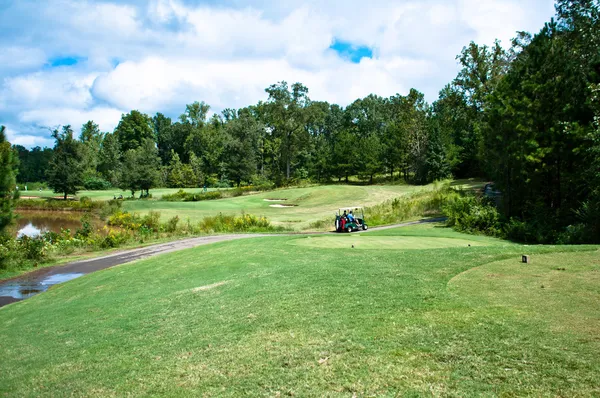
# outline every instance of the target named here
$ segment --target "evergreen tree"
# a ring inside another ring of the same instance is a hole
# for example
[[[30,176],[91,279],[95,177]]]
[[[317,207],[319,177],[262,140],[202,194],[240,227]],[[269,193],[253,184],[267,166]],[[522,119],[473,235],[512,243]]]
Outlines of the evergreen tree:
[[[440,135],[439,130],[436,125],[432,130],[429,136],[425,163],[427,172],[427,182],[449,178],[451,175],[449,163],[446,156],[446,151],[444,147]]]
[[[6,138],[4,126],[0,126],[0,233],[4,231],[7,226],[12,222],[13,218],[14,201],[17,191],[15,190],[16,182],[15,178],[17,173],[18,159],[17,155]]]

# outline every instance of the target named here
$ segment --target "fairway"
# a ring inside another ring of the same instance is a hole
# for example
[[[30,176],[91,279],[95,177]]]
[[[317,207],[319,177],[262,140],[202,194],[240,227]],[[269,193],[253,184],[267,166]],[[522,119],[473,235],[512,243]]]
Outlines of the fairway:
[[[27,300],[0,308],[0,396],[113,396],[136,395],[189,396],[366,396],[370,395],[401,396],[591,396],[599,394],[600,344],[596,333],[600,316],[600,254],[598,246],[524,246],[482,237],[464,235],[431,224],[359,234],[355,239],[386,243],[386,250],[355,250],[307,245],[303,242],[344,242],[354,236],[286,236],[255,238],[200,247],[119,266],[82,277]],[[424,248],[427,241],[460,242],[458,247]],[[519,263],[523,252],[531,255],[531,265]]]
[[[365,206],[374,205],[393,198],[421,190],[432,189],[433,185],[424,186],[398,185],[364,186],[331,185],[305,188],[296,188],[284,189],[233,198],[196,202],[167,202],[150,200],[142,201],[128,201],[124,203],[124,208],[129,211],[143,214],[149,211],[160,211],[163,221],[177,215],[184,221],[188,219],[192,222],[196,222],[207,216],[213,216],[220,213],[227,214],[240,214],[244,212],[260,216],[265,216],[274,224],[297,230],[306,229],[310,223],[330,216],[332,227],[335,213],[339,207],[356,205]],[[286,205],[296,205],[289,208],[271,207],[282,203]]]

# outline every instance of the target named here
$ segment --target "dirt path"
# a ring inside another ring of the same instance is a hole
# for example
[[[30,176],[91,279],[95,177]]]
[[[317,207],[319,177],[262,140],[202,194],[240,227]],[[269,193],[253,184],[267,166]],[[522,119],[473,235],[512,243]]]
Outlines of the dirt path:
[[[81,275],[142,259],[158,255],[210,244],[219,242],[251,238],[275,236],[283,236],[279,234],[231,234],[229,235],[222,235],[191,238],[136,249],[126,250],[100,257],[72,262],[65,265],[43,268],[8,280],[0,281],[0,307],[29,297],[46,290],[53,285],[69,280]],[[370,231],[396,228],[419,224],[444,221],[444,218],[435,218],[373,228]],[[301,234],[328,234],[332,232],[303,233]],[[31,292],[24,296],[20,292],[24,290]]]

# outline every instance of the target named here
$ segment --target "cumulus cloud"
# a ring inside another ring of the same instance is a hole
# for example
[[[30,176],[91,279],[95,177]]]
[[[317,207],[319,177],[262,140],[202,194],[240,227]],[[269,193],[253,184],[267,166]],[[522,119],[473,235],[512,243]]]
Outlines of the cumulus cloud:
[[[265,98],[264,88],[278,81],[301,82],[309,87],[311,98],[346,105],[355,99],[373,93],[384,96],[407,92],[412,86],[423,91],[429,101],[435,100],[437,93],[457,72],[455,57],[470,40],[491,45],[496,37],[507,43],[516,30],[538,30],[552,14],[552,2],[548,0],[517,1],[513,0],[479,1],[475,0],[371,1],[343,0],[301,2],[282,0],[274,4],[264,0],[226,0],[215,5],[180,0],[120,1],[102,1],[50,0],[41,4],[32,0],[10,0],[4,11],[7,33],[0,33],[0,121],[10,125],[13,141],[31,145],[48,139],[48,133],[36,127],[70,124],[77,128],[91,118],[105,131],[113,130],[123,113],[135,108],[151,114],[159,111],[174,117],[193,101],[202,100],[210,104],[215,112],[227,107],[243,107]],[[371,47],[374,56],[354,64],[329,48],[335,40]],[[56,68],[49,66],[48,59],[75,56],[80,61],[73,65]]]

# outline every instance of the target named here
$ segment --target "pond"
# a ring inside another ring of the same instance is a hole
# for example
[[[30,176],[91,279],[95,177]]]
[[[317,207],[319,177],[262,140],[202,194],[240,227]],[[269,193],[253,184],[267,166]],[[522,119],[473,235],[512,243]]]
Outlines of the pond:
[[[84,213],[66,212],[32,211],[18,211],[13,229],[13,233],[18,237],[24,236],[35,237],[47,232],[55,232],[60,233],[62,229],[70,229],[72,233],[82,227],[81,218]],[[98,219],[93,222],[95,228],[101,228],[103,224]]]

